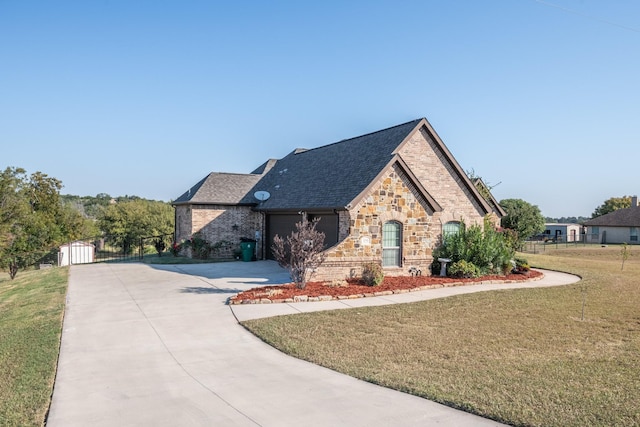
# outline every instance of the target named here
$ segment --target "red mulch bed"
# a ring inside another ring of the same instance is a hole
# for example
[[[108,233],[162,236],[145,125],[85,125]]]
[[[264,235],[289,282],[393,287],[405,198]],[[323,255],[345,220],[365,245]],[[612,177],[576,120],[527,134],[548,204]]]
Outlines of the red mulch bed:
[[[281,285],[254,288],[240,293],[230,298],[229,303],[234,304],[272,303],[302,301],[312,301],[338,299],[346,299],[407,292],[446,286],[456,286],[477,283],[504,283],[521,282],[541,278],[543,274],[537,271],[531,270],[526,274],[510,274],[506,276],[493,275],[467,279],[435,276],[414,276],[385,277],[381,284],[373,287],[365,285],[358,279],[343,280],[341,285],[327,282],[308,282],[305,289],[299,289],[292,283]]]

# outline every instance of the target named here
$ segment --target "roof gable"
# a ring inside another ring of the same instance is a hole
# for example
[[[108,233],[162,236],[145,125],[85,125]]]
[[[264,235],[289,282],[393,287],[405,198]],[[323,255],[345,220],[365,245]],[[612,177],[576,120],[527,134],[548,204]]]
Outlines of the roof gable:
[[[440,156],[441,161],[448,163],[460,181],[461,185],[466,188],[482,210],[487,214],[494,212],[500,217],[506,215],[503,209],[496,203],[498,209],[495,209],[481,194],[444,143],[426,118],[422,118],[417,125],[415,131],[424,130],[434,144],[436,149],[440,152]],[[401,151],[404,144],[408,143],[409,138],[408,136],[396,150],[397,152]]]
[[[396,168],[396,171],[407,187],[411,190],[418,201],[422,204],[425,209],[431,213],[435,212],[439,212],[443,210],[441,206],[437,202],[422,185],[412,172],[408,166],[399,155],[395,155],[387,166],[379,174],[352,202],[353,205],[357,205],[364,198],[368,195],[371,190],[378,182],[380,178],[388,173],[391,168]]]

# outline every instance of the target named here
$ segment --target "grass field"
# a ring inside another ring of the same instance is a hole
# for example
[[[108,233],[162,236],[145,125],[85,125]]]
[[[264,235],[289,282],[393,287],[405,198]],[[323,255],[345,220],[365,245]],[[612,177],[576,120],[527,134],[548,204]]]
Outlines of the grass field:
[[[0,426],[39,426],[43,425],[52,392],[58,355],[68,275],[68,268],[53,268],[44,270],[21,271],[13,281],[5,274],[0,275]]]
[[[510,290],[473,294],[409,304],[294,315],[244,322],[245,326],[267,342],[289,354],[371,382],[417,395],[509,424],[519,426],[640,426],[640,247],[630,247],[631,255],[621,272],[620,246],[549,249],[542,255],[525,255],[534,266],[576,273],[584,278],[577,284],[555,288]],[[582,321],[582,304],[584,294],[586,305]]]

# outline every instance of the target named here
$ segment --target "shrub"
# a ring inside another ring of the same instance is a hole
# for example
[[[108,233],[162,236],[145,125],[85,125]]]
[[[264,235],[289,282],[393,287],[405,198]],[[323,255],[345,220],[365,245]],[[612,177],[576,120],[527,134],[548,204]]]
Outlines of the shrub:
[[[446,236],[441,246],[435,249],[433,253],[432,273],[439,274],[440,264],[436,259],[440,258],[450,258],[453,263],[464,260],[476,266],[479,270],[481,275],[490,273],[499,274],[507,274],[512,268],[511,261],[515,253],[515,243],[512,234],[495,230],[490,223],[485,222],[484,230],[478,224],[467,227],[463,222],[457,233]]]
[[[526,272],[530,270],[530,266],[527,260],[523,258],[516,257],[514,260],[515,266],[514,270],[517,272]]]
[[[322,263],[326,257],[324,250],[324,244],[325,234],[315,229],[319,219],[317,218],[309,222],[305,216],[302,221],[295,224],[296,230],[284,239],[278,235],[273,238],[272,250],[274,257],[280,266],[288,270],[297,288],[304,289],[308,278],[312,276],[315,271]]]
[[[377,286],[382,283],[384,278],[384,274],[381,266],[377,263],[371,262],[363,265],[362,276],[362,280],[366,285],[371,286]]]
[[[233,253],[232,249],[234,245],[232,242],[225,240],[220,240],[215,243],[210,245],[210,255],[215,258],[221,258],[230,256],[235,253]]]
[[[211,246],[207,240],[203,238],[199,232],[192,235],[189,244],[192,250],[192,254],[193,258],[204,259],[208,259],[211,251]]]
[[[181,245],[179,243],[175,242],[173,242],[170,250],[173,256],[177,257],[179,254],[181,249]]]
[[[166,247],[166,245],[163,237],[159,237],[154,240],[154,247],[158,254],[158,256],[161,256]]]
[[[468,278],[479,277],[481,274],[480,270],[477,266],[470,262],[464,260],[460,260],[451,264],[451,265],[448,269],[448,274],[455,277]]]

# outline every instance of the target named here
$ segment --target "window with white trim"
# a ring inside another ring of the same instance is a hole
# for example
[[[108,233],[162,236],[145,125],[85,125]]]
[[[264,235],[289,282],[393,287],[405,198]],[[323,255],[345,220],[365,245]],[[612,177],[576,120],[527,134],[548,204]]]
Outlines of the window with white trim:
[[[382,243],[382,267],[401,267],[401,259],[402,249],[401,245],[402,239],[402,224],[395,221],[390,221],[383,224]]]
[[[635,242],[639,241],[638,240],[638,227],[630,227],[630,241]]]

